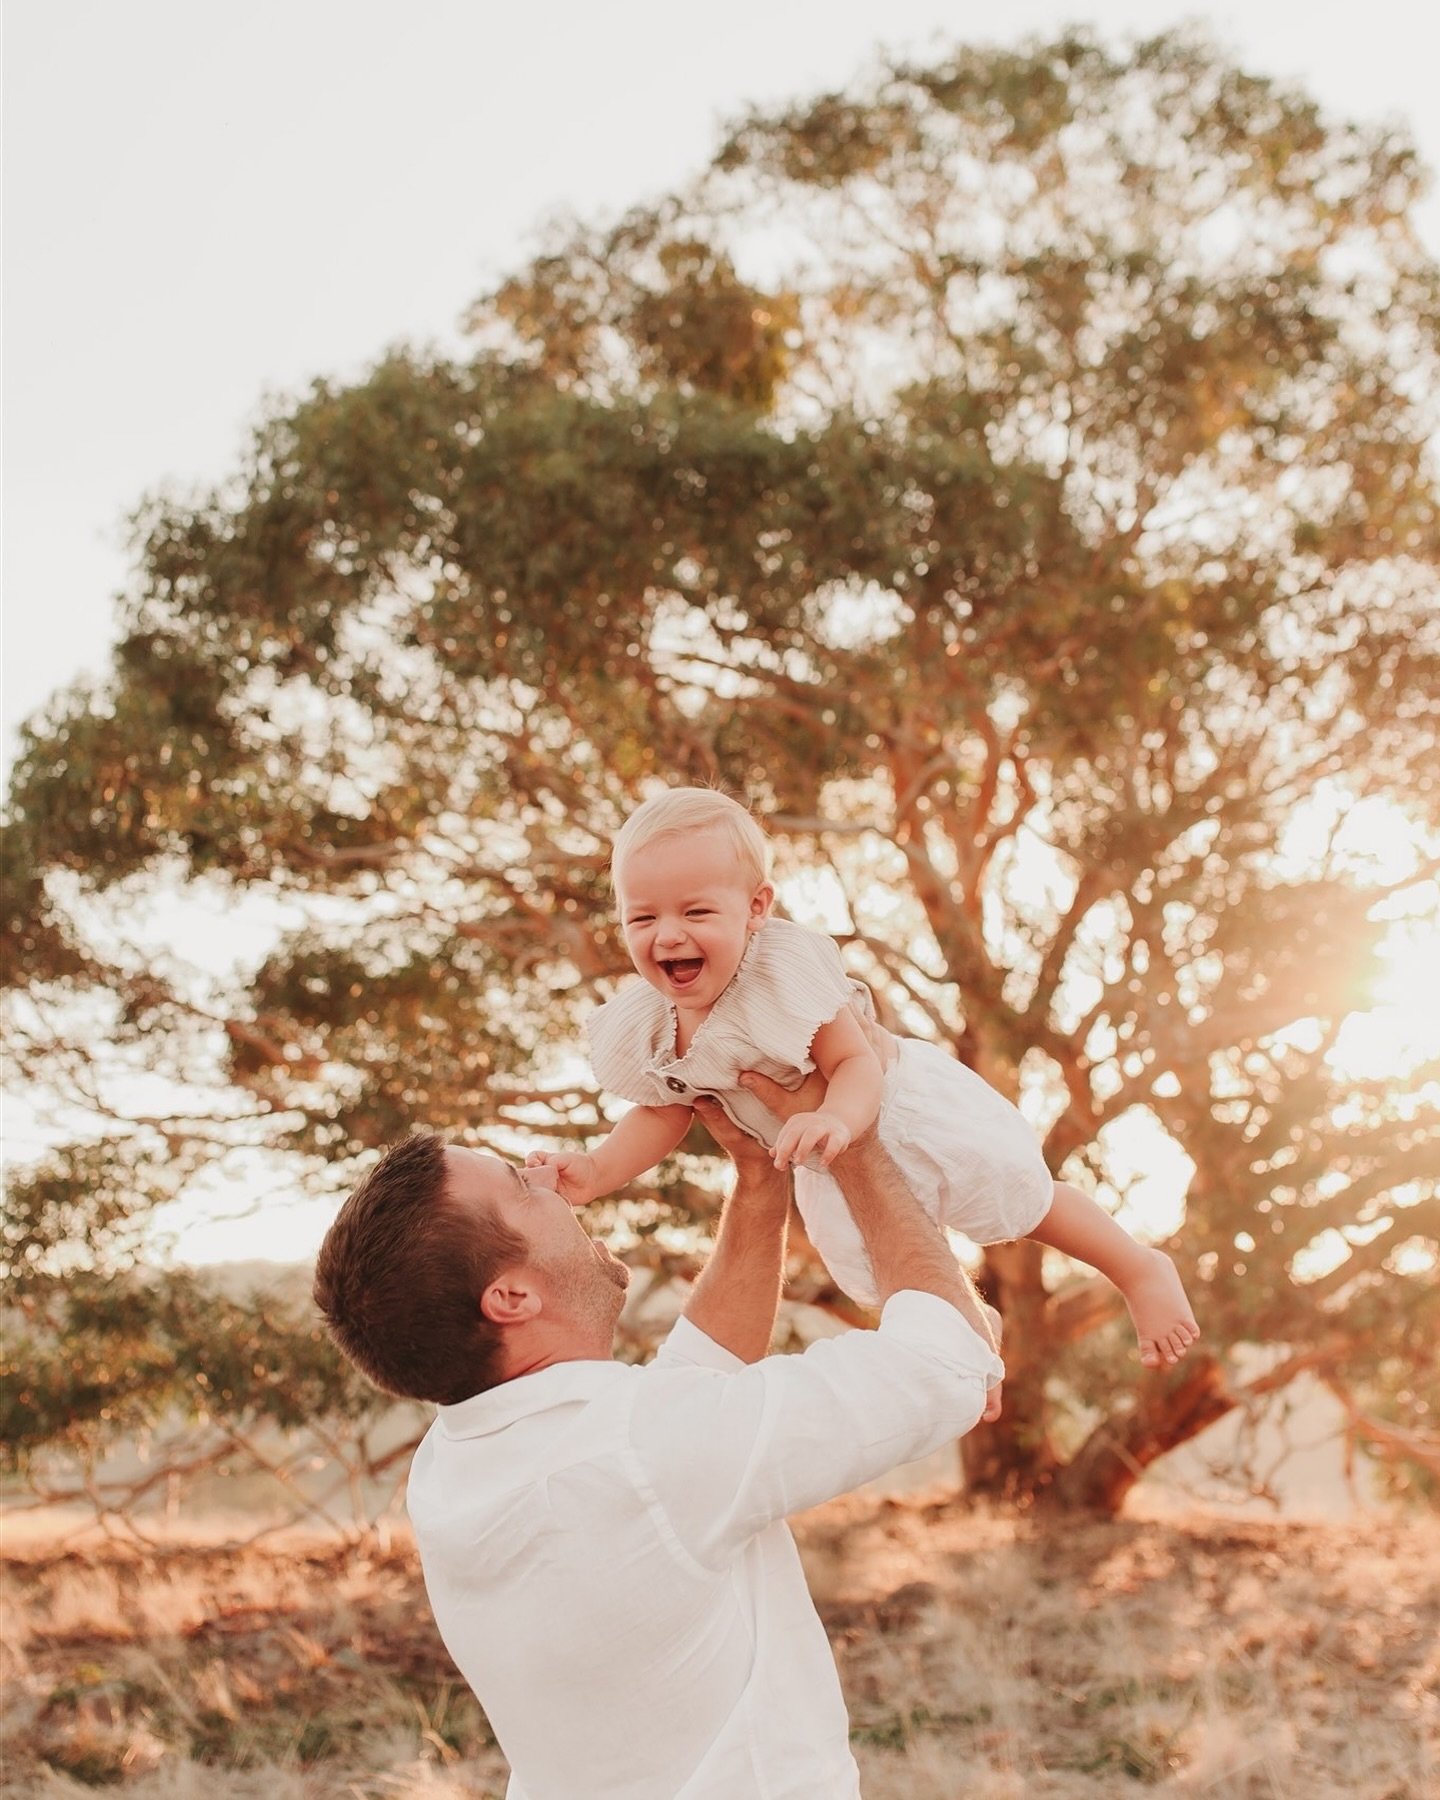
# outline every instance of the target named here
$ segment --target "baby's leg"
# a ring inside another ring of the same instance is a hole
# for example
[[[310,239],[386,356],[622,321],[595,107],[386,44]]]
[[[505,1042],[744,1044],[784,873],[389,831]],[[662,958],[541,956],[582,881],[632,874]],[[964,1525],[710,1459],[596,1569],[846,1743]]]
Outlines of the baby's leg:
[[[1051,1209],[1027,1235],[1099,1270],[1121,1290],[1137,1331],[1141,1364],[1152,1368],[1177,1362],[1200,1333],[1175,1265],[1163,1251],[1140,1245],[1088,1195],[1067,1183],[1055,1183]]]

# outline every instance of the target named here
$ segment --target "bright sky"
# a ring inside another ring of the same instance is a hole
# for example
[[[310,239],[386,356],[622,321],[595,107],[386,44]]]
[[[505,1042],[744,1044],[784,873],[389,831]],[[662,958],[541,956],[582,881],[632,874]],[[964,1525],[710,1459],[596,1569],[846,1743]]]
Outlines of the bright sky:
[[[1252,0],[1243,9],[1149,0],[1011,0],[1003,9],[943,0],[742,0],[703,10],[652,0],[561,0],[515,9],[470,0],[255,0],[243,8],[162,0],[9,0],[4,8],[4,650],[0,758],[8,769],[19,723],[63,683],[104,668],[112,635],[112,597],[127,579],[123,519],[147,490],[209,483],[229,471],[265,395],[297,390],[319,373],[354,373],[397,340],[457,345],[456,319],[490,280],[522,259],[538,224],[558,209],[606,219],[701,168],[725,119],[745,107],[845,84],[876,44],[919,50],[941,38],[1015,42],[1080,19],[1114,39],[1198,17],[1251,68],[1300,83],[1335,117],[1405,122],[1431,168],[1440,167],[1439,9],[1408,0]],[[239,1234],[190,1244],[200,1258],[256,1252]],[[1440,256],[1440,197],[1430,196],[1420,223]]]
[[[469,0],[253,0],[244,8],[161,0],[10,0],[5,4],[4,761],[8,768],[19,722],[77,673],[103,670],[112,634],[112,597],[126,579],[123,518],[147,490],[211,481],[228,471],[265,394],[295,390],[319,373],[355,371],[396,340],[455,342],[455,320],[490,278],[522,257],[536,223],[559,207],[606,217],[700,168],[724,118],[745,106],[845,83],[876,42],[913,49],[942,36],[1011,41],[1082,18],[1114,37],[1199,16],[1254,69],[1301,82],[1335,115],[1406,120],[1432,169],[1440,164],[1434,72],[1440,65],[1440,9],[1410,0],[1253,0],[1241,9],[1149,0],[1012,0],[1002,9],[948,0],[736,0],[704,10],[656,0],[562,0],[516,9]],[[1440,254],[1440,200],[1431,195],[1424,218],[1428,241]]]

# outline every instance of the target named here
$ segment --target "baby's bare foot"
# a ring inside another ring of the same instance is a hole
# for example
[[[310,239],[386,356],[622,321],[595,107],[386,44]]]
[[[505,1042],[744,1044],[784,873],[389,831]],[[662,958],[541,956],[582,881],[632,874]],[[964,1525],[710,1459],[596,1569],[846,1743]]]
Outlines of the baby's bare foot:
[[[1154,1248],[1147,1250],[1144,1271],[1122,1291],[1137,1331],[1140,1361],[1147,1369],[1176,1364],[1200,1333],[1182,1283],[1170,1256]]]

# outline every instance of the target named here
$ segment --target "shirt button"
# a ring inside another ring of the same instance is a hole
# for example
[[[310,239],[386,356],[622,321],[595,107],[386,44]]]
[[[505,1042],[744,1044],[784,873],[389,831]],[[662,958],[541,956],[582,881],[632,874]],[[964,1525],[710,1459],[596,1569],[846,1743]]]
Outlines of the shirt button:
[[[687,1091],[686,1083],[674,1076],[666,1077],[666,1085],[672,1091],[678,1094],[683,1093]]]

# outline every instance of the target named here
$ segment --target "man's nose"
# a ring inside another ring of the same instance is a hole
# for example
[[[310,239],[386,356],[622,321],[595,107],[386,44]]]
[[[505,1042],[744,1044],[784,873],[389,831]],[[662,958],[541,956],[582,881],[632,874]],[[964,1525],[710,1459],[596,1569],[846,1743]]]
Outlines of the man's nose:
[[[527,1188],[538,1188],[558,1193],[558,1176],[552,1164],[525,1165],[520,1171],[522,1180]]]

